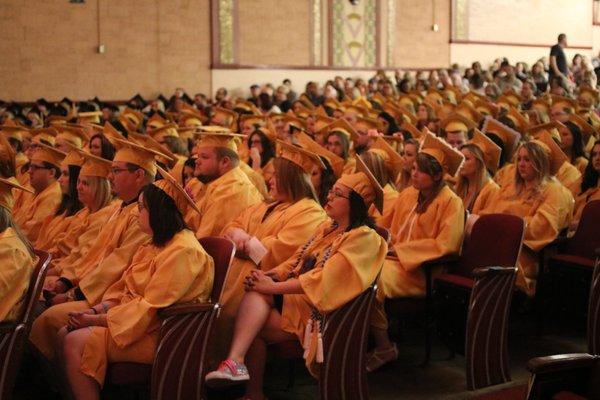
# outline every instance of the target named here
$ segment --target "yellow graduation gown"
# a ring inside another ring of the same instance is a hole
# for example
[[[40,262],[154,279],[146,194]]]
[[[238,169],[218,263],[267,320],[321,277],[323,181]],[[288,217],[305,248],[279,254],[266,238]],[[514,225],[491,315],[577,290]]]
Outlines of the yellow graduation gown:
[[[573,164],[579,171],[581,174],[582,176],[589,162],[587,158],[583,157],[578,157]]]
[[[578,195],[575,200],[574,212],[572,222],[572,226],[576,226],[579,222],[584,208],[587,203],[594,200],[600,200],[600,186],[595,186],[597,187],[587,189],[586,191]]]
[[[378,292],[371,325],[384,330],[387,326],[387,321],[383,307],[384,298],[423,296],[425,292],[426,281],[425,276],[420,267],[424,262],[460,251],[464,230],[465,211],[462,200],[446,185],[440,191],[424,213],[418,214],[416,208],[419,191],[413,187],[405,189],[399,196],[390,212],[383,217],[382,224],[389,229],[392,235],[392,247],[396,255],[387,256],[378,282]]]
[[[69,265],[63,265],[61,276],[69,280],[82,291],[85,297],[84,301],[69,302],[53,306],[44,311],[34,322],[31,333],[30,339],[42,353],[49,359],[54,358],[54,346],[57,331],[67,323],[69,312],[85,309],[98,303],[108,288],[120,278],[140,246],[150,241],[151,238],[139,229],[137,202],[119,207],[103,226],[92,246],[82,258]]]
[[[76,223],[76,221],[86,218],[90,210],[84,207],[75,214],[66,217],[66,213],[57,216],[51,215],[47,217],[42,224],[38,238],[34,245],[36,249],[47,251],[54,246],[55,242],[66,234],[72,225]]]
[[[381,269],[387,250],[387,244],[375,231],[365,226],[359,227],[340,234],[331,233],[331,222],[327,220],[318,227],[312,242],[303,252],[301,247],[284,263],[274,269],[281,281],[285,280],[292,274],[298,278],[304,294],[284,294],[281,328],[285,331],[296,335],[301,343],[304,339],[306,326],[314,307],[320,314],[325,315],[339,308],[363,292],[373,283]],[[305,361],[307,367],[313,376],[317,376],[319,367],[316,360],[318,330],[314,328],[310,344],[310,351]],[[315,268],[301,274],[302,262],[299,263],[302,254],[314,256],[316,259]]]
[[[473,204],[472,210],[469,210],[474,214],[479,214],[480,210],[484,209],[488,207],[491,200],[496,192],[500,190],[500,186],[495,182],[491,179],[490,178],[486,184],[483,187],[479,193]]]
[[[207,302],[212,289],[214,274],[214,265],[213,260],[200,245],[192,231],[184,230],[175,235],[172,240],[163,247],[157,247],[149,243],[141,246],[121,278],[108,289],[102,300],[116,300],[120,303],[108,310],[107,317],[108,327],[93,327],[83,351],[81,371],[94,379],[102,386],[104,382],[106,368],[109,362],[132,362],[152,364],[159,333],[160,321],[156,314],[158,310],[177,303],[194,302]]]
[[[12,228],[6,228],[0,235],[0,322],[11,321],[17,317],[23,306],[23,301],[29,286],[34,261],[25,245]]]
[[[391,185],[387,184],[383,189],[383,195],[384,199],[383,204],[383,214],[385,215],[393,206],[394,202],[398,197],[400,193]],[[380,223],[383,216],[372,203],[369,209],[369,214],[373,219],[377,225],[381,225]]]
[[[356,162],[355,158],[349,156],[346,161],[343,168],[343,174],[350,174],[354,173],[356,166]]]
[[[186,221],[190,227],[194,229],[198,238],[210,236],[217,236],[227,224],[235,219],[242,211],[251,205],[261,202],[264,199],[254,185],[240,168],[236,167],[205,186],[205,193],[197,204],[201,214],[195,213],[186,216]]]
[[[581,174],[575,166],[570,163],[565,161],[561,166],[557,172],[556,177],[566,188],[570,190],[574,198],[578,194],[580,190],[581,180]]]
[[[523,246],[519,259],[519,267],[516,285],[532,297],[535,292],[537,273],[537,252],[555,239],[562,229],[566,227],[573,210],[574,202],[570,194],[556,179],[552,178],[541,186],[539,194],[530,193],[528,190],[524,190],[519,194],[514,182],[496,194],[485,209],[481,210],[481,214],[501,213],[519,216],[525,220],[525,232]]]
[[[40,193],[29,198],[23,203],[21,207],[13,211],[14,220],[21,230],[33,244],[37,239],[44,220],[55,213],[62,200],[62,195],[59,182],[55,181]]]
[[[194,179],[189,180],[185,187],[186,191],[194,201],[195,203],[199,203],[205,193],[206,185],[196,178],[192,178]]]
[[[496,183],[501,187],[504,187],[511,183],[514,179],[516,171],[516,165],[513,163],[508,163],[497,171],[493,178]]]
[[[81,218],[77,218],[69,227],[69,230],[59,235],[54,244],[48,251],[52,254],[52,265],[59,274],[62,270],[62,265],[68,265],[72,264],[83,257],[87,252],[98,236],[99,232],[110,216],[118,210],[121,204],[121,200],[113,200],[110,204],[95,212],[90,213],[89,209],[80,210]]]
[[[258,190],[264,199],[268,199],[269,195],[266,183],[262,173],[251,168],[249,165],[242,161],[241,160],[239,166],[243,172],[247,175],[249,179],[254,185]]]
[[[223,354],[216,355],[214,359],[221,359],[226,356],[232,336],[234,323],[238,307],[244,294],[244,279],[253,269],[258,268],[267,271],[284,262],[304,243],[308,240],[318,226],[328,217],[320,205],[312,199],[304,198],[295,203],[281,203],[277,204],[262,202],[249,207],[223,229],[223,235],[230,229],[237,228],[242,229],[251,236],[255,236],[265,246],[268,251],[258,266],[251,260],[235,257],[230,267],[222,298],[222,309],[217,324],[218,337],[214,347]]]

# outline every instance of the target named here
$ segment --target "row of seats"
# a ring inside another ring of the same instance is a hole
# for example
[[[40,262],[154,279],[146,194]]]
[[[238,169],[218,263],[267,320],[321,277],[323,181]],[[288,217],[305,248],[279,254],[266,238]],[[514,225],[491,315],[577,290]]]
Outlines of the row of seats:
[[[522,246],[524,223],[521,218],[502,214],[492,214],[480,217],[464,239],[460,255],[434,260],[423,267],[427,277],[427,296],[423,299],[394,299],[386,305],[389,314],[402,318],[420,316],[424,318],[426,352],[425,363],[429,362],[431,339],[435,326],[442,340],[451,350],[465,355],[467,387],[472,390],[509,381],[507,334],[510,306],[513,295],[517,261]],[[153,365],[126,363],[110,364],[107,374],[106,386],[150,387],[152,399],[205,399],[205,390],[202,377],[206,374],[205,354],[220,307],[219,301],[229,266],[235,254],[234,244],[227,239],[210,237],[199,240],[215,262],[215,277],[210,304],[179,304],[160,311],[162,321],[159,344]],[[571,239],[562,239],[549,247],[555,249],[554,255],[544,257],[537,303],[541,308],[554,301],[543,297],[556,291],[548,290],[570,267],[580,274],[582,268],[588,268],[591,283],[588,337],[590,345],[589,354],[546,357],[532,360],[529,365],[533,375],[529,399],[550,398],[539,395],[563,384],[579,393],[600,385],[584,385],[585,378],[597,377],[600,372],[600,268],[593,249],[600,248],[600,236],[597,231],[597,223],[600,219],[600,201],[592,201],[586,207],[577,231]],[[325,355],[319,378],[319,394],[321,399],[366,399],[370,396],[364,367],[371,307],[377,289],[375,283],[370,289],[325,318],[323,337]],[[40,295],[50,258],[47,253],[35,251],[39,258],[27,295],[24,309],[17,321],[0,325],[0,398],[10,398],[32,323],[35,304]],[[297,341],[273,345],[273,353],[291,360],[302,357],[303,350]],[[378,231],[384,238],[389,234],[384,228]],[[591,278],[595,258],[596,271]],[[562,271],[557,276],[555,269]]]

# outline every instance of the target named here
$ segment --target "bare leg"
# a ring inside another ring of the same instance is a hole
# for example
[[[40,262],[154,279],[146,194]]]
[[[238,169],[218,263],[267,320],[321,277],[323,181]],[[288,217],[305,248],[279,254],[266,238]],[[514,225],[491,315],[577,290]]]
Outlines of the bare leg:
[[[63,354],[65,366],[65,371],[74,396],[78,400],[100,400],[100,388],[97,382],[92,378],[84,374],[80,370],[82,357],[85,344],[91,332],[90,328],[84,328],[68,333],[64,339]]]
[[[246,397],[255,400],[260,400],[264,399],[263,389],[264,373],[267,351],[267,343],[276,343],[291,340],[297,340],[297,336],[281,330],[281,315],[272,308],[264,327],[260,333],[252,343],[246,355],[246,364],[249,373],[250,379],[246,386]]]
[[[251,291],[245,294],[239,307],[236,319],[232,343],[228,357],[239,363],[243,363],[247,352],[255,338],[262,329],[267,319],[272,308],[272,297]]]

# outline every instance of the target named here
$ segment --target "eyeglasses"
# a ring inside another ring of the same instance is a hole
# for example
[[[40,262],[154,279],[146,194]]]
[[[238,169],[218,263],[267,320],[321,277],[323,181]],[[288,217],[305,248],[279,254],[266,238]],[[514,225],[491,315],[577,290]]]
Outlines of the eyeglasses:
[[[52,168],[51,167],[35,165],[36,164],[30,164],[29,169],[32,171],[43,169],[44,169],[48,170]]]
[[[349,199],[349,197],[344,195],[343,193],[338,190],[330,189],[332,190],[329,190],[328,194],[334,197],[338,197],[346,199]]]
[[[125,168],[118,168],[114,167],[116,168],[111,168],[111,173],[115,175],[121,172],[128,171],[128,172],[132,172],[136,171],[131,169]]]

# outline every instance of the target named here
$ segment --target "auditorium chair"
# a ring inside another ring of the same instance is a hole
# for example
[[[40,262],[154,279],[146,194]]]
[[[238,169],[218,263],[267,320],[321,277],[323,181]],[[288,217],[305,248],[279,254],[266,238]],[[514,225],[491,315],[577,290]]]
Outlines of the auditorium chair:
[[[208,343],[213,331],[214,322],[217,317],[221,307],[219,302],[229,267],[235,254],[235,246],[230,240],[216,237],[207,237],[199,240],[203,248],[213,258],[215,267],[214,281],[209,303],[193,303],[177,304],[158,311],[158,316],[162,321],[158,344],[153,364],[123,363],[110,364],[107,371],[106,386],[123,386],[144,389],[151,384],[151,399],[156,400],[192,400],[205,398],[204,377],[206,373],[205,356]]]
[[[447,271],[435,277],[433,281],[433,288],[437,330],[442,341],[454,352],[465,355],[467,386],[469,391],[505,382],[510,380],[507,345],[508,318],[517,270],[517,261],[521,250],[524,231],[524,221],[520,217],[502,214],[482,215],[474,224],[470,234],[465,236],[462,252],[458,260],[448,265]]]
[[[551,313],[551,320],[557,325],[573,324],[579,321],[585,321],[591,280],[594,263],[594,250],[600,246],[600,200],[590,201],[585,206],[579,224],[574,234],[571,238],[562,237],[553,242],[543,253],[553,253],[549,255],[540,257],[540,270],[536,300],[539,308],[538,321],[538,334],[542,333],[546,321],[550,319],[548,313]]]
[[[324,354],[324,361],[321,365],[318,380],[319,399],[324,400],[365,400],[369,398],[366,370],[366,347],[369,330],[371,310],[377,289],[375,284],[358,296],[343,306],[324,317],[322,337]],[[278,356],[291,360],[302,359],[304,351],[299,341],[293,340],[270,345],[268,349]],[[293,384],[293,380],[289,382],[288,387]]]
[[[376,283],[360,295],[337,310],[325,316],[323,334],[324,361],[321,366],[319,378],[319,394],[321,399],[335,400],[368,399],[368,385],[366,377],[365,355],[370,323],[371,308],[377,289]],[[288,379],[288,390],[294,386],[295,373],[294,365],[296,361],[302,360],[304,351],[299,341],[293,340],[270,345],[268,349],[278,357],[289,360]],[[389,231],[382,227],[377,226],[375,230],[385,241],[389,239]]]
[[[433,277],[443,272],[446,267],[456,262],[459,258],[459,254],[451,254],[425,262],[420,267],[425,276],[426,288],[426,292],[424,297],[411,297],[389,298],[385,300],[386,315],[395,317],[398,321],[411,320],[419,320],[423,327],[422,332],[425,343],[425,354],[422,366],[428,365],[431,357],[432,336],[434,328],[433,280]],[[464,220],[466,225],[468,214],[465,210]],[[464,235],[462,240],[464,242]]]
[[[0,384],[0,399],[8,399],[12,398],[12,394],[17,374],[19,370],[23,356],[24,351],[34,318],[33,310],[41,293],[48,266],[51,260],[51,255],[42,251],[34,250],[38,260],[32,272],[28,289],[22,305],[22,309],[15,321],[0,323],[0,363],[1,367]]]
[[[588,310],[588,353],[568,354],[540,357],[530,360],[527,366],[531,374],[527,399],[532,400],[546,399],[569,400],[587,399],[596,400],[600,399],[600,267],[600,248],[595,251],[596,259],[591,283]]]

